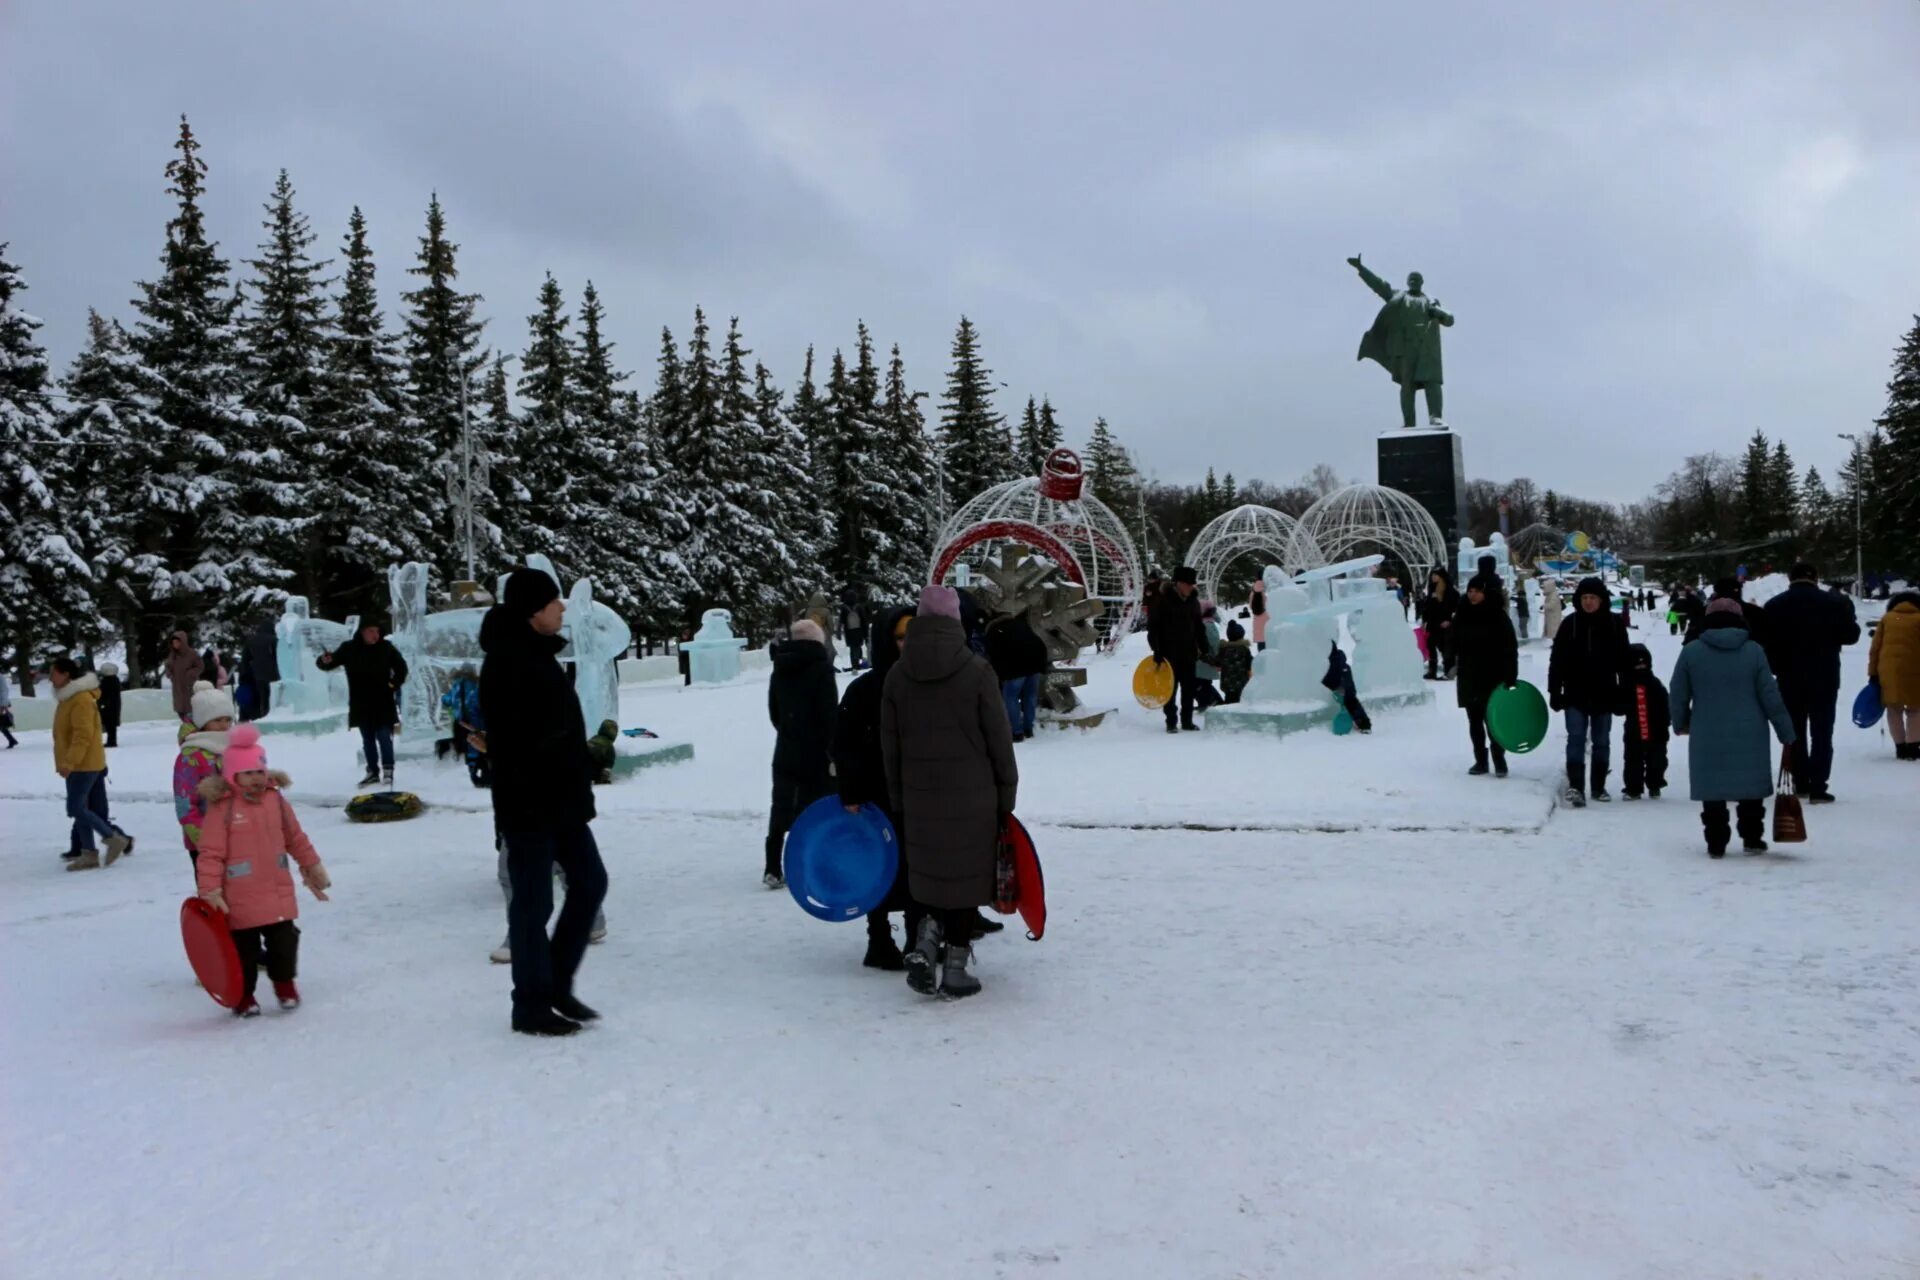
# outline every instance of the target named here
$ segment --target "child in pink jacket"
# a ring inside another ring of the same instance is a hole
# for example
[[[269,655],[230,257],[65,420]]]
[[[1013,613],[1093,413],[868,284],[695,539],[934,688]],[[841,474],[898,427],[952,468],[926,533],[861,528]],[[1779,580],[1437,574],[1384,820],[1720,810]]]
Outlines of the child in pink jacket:
[[[209,777],[200,785],[208,803],[195,868],[201,898],[225,913],[242,963],[245,994],[234,1016],[253,1017],[261,1012],[253,994],[263,946],[268,973],[282,1009],[298,1008],[299,996],[295,983],[299,932],[293,921],[299,913],[288,860],[299,865],[303,880],[318,899],[326,902],[330,878],[281,790],[290,781],[285,774],[268,771],[257,727],[245,723],[233,729],[221,763],[223,776]]]

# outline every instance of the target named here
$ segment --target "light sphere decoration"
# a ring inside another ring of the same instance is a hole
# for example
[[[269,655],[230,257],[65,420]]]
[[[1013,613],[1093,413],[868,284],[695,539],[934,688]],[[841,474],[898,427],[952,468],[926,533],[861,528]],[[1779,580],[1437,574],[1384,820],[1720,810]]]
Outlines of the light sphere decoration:
[[[1142,563],[1123,522],[1086,488],[1083,464],[1075,452],[1060,448],[1048,456],[1040,476],[1008,481],[984,491],[963,504],[939,531],[928,573],[929,583],[942,583],[957,564],[965,563],[975,573],[988,563],[995,547],[1015,542],[1056,563],[1064,574],[1106,605],[1113,635],[1129,634],[1140,611],[1145,579]]]
[[[1534,523],[1519,530],[1507,539],[1509,550],[1515,564],[1529,566],[1542,559],[1558,557],[1566,547],[1567,535],[1565,531],[1547,523]]]
[[[1423,582],[1435,567],[1451,566],[1452,560],[1440,528],[1429,513],[1416,500],[1401,491],[1374,484],[1354,484],[1329,494],[1315,502],[1300,518],[1300,526],[1331,564],[1376,553],[1404,564],[1414,583]]]
[[[1315,540],[1294,517],[1258,503],[1238,506],[1211,521],[1197,534],[1186,555],[1185,564],[1195,569],[1203,599],[1221,601],[1222,578],[1234,562],[1248,555],[1262,555],[1261,568],[1277,564],[1290,576],[1308,569],[1323,567],[1327,562]]]

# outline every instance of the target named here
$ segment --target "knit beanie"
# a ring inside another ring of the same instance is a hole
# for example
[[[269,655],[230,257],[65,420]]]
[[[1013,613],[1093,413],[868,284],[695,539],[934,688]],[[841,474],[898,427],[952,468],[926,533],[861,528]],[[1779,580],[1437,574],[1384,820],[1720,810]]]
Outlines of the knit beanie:
[[[502,604],[512,615],[521,618],[530,618],[560,596],[559,587],[549,575],[538,569],[524,567],[515,570],[508,576]]]
[[[958,596],[952,588],[935,583],[923,588],[919,596],[917,614],[921,616],[950,618],[956,621],[960,620],[960,608]]]
[[[230,733],[228,747],[222,758],[222,775],[229,783],[233,783],[239,773],[266,769],[266,753],[259,744],[260,732],[256,726],[250,723],[237,726]]]
[[[237,710],[230,694],[204,681],[196,682],[191,698],[190,712],[192,723],[196,729],[205,727],[210,721],[221,718],[237,719]]]
[[[115,677],[119,674],[119,669],[117,665],[110,662],[99,664],[98,673],[102,678]]]
[[[1229,620],[1226,630],[1226,638],[1231,642],[1237,642],[1244,639],[1247,632],[1238,620]]]
[[[1744,618],[1744,611],[1739,600],[1729,596],[1718,596],[1708,606],[1706,611],[1709,615],[1716,614],[1730,614],[1736,617]]]

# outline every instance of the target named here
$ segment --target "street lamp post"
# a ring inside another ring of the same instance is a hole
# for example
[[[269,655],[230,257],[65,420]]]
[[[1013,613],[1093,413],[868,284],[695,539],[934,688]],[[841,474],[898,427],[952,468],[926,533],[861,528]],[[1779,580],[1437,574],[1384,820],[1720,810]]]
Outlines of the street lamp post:
[[[1856,535],[1856,577],[1853,593],[1855,600],[1864,598],[1865,591],[1863,545],[1862,497],[1863,481],[1863,443],[1855,433],[1840,432],[1837,437],[1850,441],[1854,448],[1854,466],[1853,487],[1855,491],[1856,507],[1855,531]]]

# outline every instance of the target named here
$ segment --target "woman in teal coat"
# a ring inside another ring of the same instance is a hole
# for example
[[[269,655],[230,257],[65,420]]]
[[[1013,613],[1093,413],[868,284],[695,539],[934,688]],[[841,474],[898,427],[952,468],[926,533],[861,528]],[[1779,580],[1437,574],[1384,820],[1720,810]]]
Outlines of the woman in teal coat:
[[[1767,736],[1769,724],[1783,747],[1794,744],[1795,731],[1762,647],[1750,638],[1738,599],[1721,597],[1708,608],[1701,636],[1684,648],[1669,682],[1673,732],[1688,737],[1691,797],[1703,804],[1702,821],[1710,857],[1724,857],[1731,835],[1727,803],[1736,804],[1738,829],[1747,853],[1764,853],[1765,799],[1771,795],[1777,766]]]

